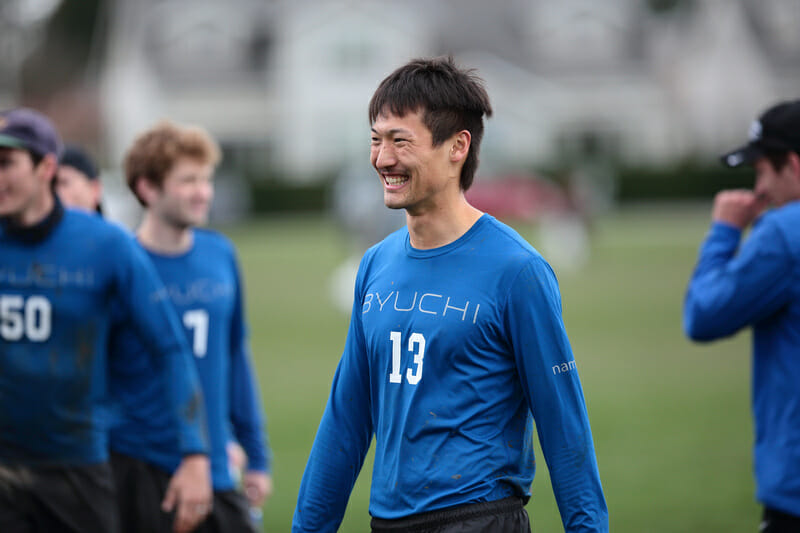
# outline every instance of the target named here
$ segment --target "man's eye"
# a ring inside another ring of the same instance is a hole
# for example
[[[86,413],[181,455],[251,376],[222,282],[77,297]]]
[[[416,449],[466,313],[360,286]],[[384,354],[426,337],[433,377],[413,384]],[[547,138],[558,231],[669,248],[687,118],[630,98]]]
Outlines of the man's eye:
[[[402,143],[407,142],[407,139],[401,138],[395,138],[394,141],[396,143]]]

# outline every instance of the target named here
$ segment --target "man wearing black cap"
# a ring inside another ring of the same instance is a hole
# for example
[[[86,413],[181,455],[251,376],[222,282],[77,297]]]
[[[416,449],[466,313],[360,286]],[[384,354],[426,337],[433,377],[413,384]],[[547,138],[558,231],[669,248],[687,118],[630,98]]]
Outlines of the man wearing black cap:
[[[115,533],[119,528],[108,452],[107,431],[101,402],[105,394],[109,321],[115,307],[123,310],[162,363],[161,382],[183,439],[184,461],[192,467],[178,484],[176,531],[188,531],[208,514],[211,494],[202,404],[191,352],[174,311],[167,302],[164,288],[143,252],[124,230],[87,213],[64,209],[52,189],[62,144],[50,120],[34,110],[17,109],[0,113],[0,531],[19,533]]]
[[[755,425],[755,470],[758,501],[765,506],[760,531],[769,533],[800,532],[800,100],[774,105],[751,124],[747,144],[723,156],[722,162],[729,167],[748,165],[755,169],[755,189],[721,191],[714,199],[711,228],[700,250],[698,262],[689,284],[684,307],[684,327],[688,336],[697,341],[707,341],[728,336],[750,325],[753,331],[753,375],[752,407]],[[749,238],[740,244],[742,232],[753,224]]]
[[[57,194],[65,206],[78,208],[102,214],[101,202],[102,192],[102,186],[97,168],[87,153],[78,146],[67,146],[62,154],[55,182]]]

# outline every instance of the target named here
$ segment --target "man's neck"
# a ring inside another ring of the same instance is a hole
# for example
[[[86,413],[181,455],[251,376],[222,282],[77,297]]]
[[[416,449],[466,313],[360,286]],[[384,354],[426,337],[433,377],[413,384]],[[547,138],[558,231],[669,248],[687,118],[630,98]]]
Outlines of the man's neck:
[[[468,203],[462,196],[462,200],[458,202],[450,209],[438,210],[432,210],[419,214],[406,213],[406,220],[412,247],[419,249],[432,249],[447,245],[456,240],[466,233],[482,215],[483,213]]]
[[[27,228],[35,226],[41,223],[46,217],[52,213],[55,206],[55,194],[49,190],[39,198],[30,204],[29,207],[18,214],[9,218],[10,222],[14,225],[20,228]]]
[[[159,253],[170,254],[170,255],[183,253],[189,250],[193,243],[193,233],[191,227],[179,227],[171,224],[150,212],[145,212],[145,215],[137,231],[137,238],[142,245],[149,250]]]
[[[44,210],[39,206],[35,209],[26,211],[27,214],[14,217],[5,217],[0,220],[6,234],[12,238],[23,242],[36,243],[43,241],[52,233],[62,220],[64,213],[64,208],[51,192],[48,202],[43,202]]]

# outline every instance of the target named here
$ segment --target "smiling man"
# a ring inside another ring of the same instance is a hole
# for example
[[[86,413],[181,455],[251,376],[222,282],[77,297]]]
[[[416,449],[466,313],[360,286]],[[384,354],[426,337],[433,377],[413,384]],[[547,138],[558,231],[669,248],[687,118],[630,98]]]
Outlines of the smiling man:
[[[756,173],[754,190],[728,190],[719,192],[714,199],[711,228],[700,250],[699,258],[686,294],[683,317],[686,334],[696,341],[708,341],[729,336],[746,327],[753,329],[753,353],[752,408],[755,424],[755,470],[758,500],[764,505],[761,533],[795,533],[800,530],[800,232],[800,100],[775,104],[751,124],[748,143],[722,157],[723,163],[729,167],[752,166]],[[752,231],[745,241],[741,242],[743,231],[752,225]]]
[[[528,501],[535,468],[532,442],[535,421],[566,531],[607,532],[608,518],[578,373],[562,319],[560,296],[555,276],[546,261],[512,229],[470,205],[464,198],[477,169],[484,117],[492,112],[482,81],[447,58],[413,60],[382,81],[370,103],[371,161],[381,182],[386,207],[405,210],[407,225],[367,251],[360,264],[347,340],[302,481],[292,531],[336,531],[373,436],[377,439],[370,501],[371,531],[460,532],[530,532],[530,523],[523,505]]]

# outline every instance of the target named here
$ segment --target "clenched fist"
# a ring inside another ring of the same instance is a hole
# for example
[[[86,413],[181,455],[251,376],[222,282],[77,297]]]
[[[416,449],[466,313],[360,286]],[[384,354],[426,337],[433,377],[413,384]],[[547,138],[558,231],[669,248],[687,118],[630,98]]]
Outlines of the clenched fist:
[[[725,190],[721,191],[715,196],[712,214],[712,220],[720,222],[724,222],[743,229],[750,225],[756,218],[767,206],[767,201],[764,197],[757,196],[752,190],[739,189],[735,190]]]

